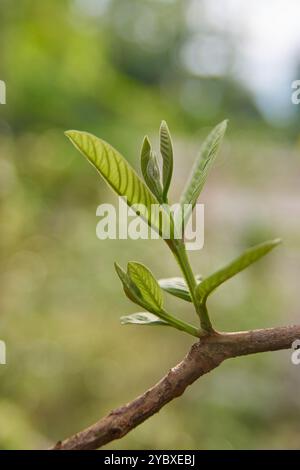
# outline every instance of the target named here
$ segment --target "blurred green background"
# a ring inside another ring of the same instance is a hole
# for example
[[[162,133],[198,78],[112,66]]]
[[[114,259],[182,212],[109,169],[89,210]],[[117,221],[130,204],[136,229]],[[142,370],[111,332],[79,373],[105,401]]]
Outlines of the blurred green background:
[[[0,449],[44,448],[94,422],[109,410],[133,398],[155,382],[184,356],[192,342],[189,336],[167,329],[120,326],[119,316],[137,311],[125,298],[112,266],[116,259],[123,267],[129,259],[146,263],[158,278],[180,274],[163,241],[99,241],[96,237],[96,207],[102,202],[117,202],[116,198],[65,138],[62,131],[72,128],[94,132],[117,147],[136,168],[142,138],[147,132],[157,147],[157,132],[161,119],[166,119],[173,134],[176,166],[172,190],[173,201],[179,196],[204,134],[221,119],[230,118],[229,130],[219,158],[200,200],[205,204],[205,248],[190,255],[195,271],[207,274],[253,243],[280,236],[285,243],[267,258],[219,289],[209,303],[211,316],[217,328],[229,331],[280,325],[299,322],[300,216],[299,191],[299,110],[290,100],[290,82],[298,78],[300,38],[294,23],[300,6],[292,0],[288,13],[283,1],[273,1],[272,21],[264,22],[269,8],[266,1],[242,2],[155,0],[21,0],[17,2],[0,1],[0,79],[7,83],[7,105],[0,105],[0,206],[1,216],[0,259],[0,338],[7,343],[7,366],[0,366]],[[178,399],[120,441],[109,444],[109,449],[208,449],[299,448],[300,435],[300,368],[292,365],[288,351],[231,360],[203,378]],[[193,321],[192,307],[168,298],[167,303],[179,315]]]

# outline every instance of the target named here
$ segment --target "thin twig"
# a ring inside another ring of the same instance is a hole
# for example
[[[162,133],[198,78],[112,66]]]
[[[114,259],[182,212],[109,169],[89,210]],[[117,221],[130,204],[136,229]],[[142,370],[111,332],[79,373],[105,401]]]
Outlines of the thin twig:
[[[217,367],[226,359],[256,353],[286,349],[290,348],[294,340],[300,337],[300,325],[294,326],[230,333],[215,333],[202,339],[193,345],[186,357],[155,385],[140,396],[129,403],[112,411],[90,427],[64,440],[57,443],[53,450],[93,450],[123,436],[156,413],[171,400],[183,394],[186,388],[200,377]]]

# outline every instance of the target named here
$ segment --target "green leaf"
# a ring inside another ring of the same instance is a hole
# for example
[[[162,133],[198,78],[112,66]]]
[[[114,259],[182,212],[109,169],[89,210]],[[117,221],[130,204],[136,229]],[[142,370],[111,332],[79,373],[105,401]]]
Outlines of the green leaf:
[[[265,255],[279,244],[282,240],[276,239],[275,240],[266,242],[255,246],[247,250],[240,256],[235,260],[226,266],[205,279],[198,285],[196,289],[196,293],[197,297],[201,303],[205,303],[208,296],[213,291],[220,285]]]
[[[156,205],[159,203],[123,156],[108,143],[86,132],[72,130],[65,133],[74,145],[89,161],[99,172],[110,187],[120,196],[126,197],[129,206],[134,206],[139,205],[137,210],[133,207],[137,214],[141,216],[148,224],[151,227],[161,233],[159,218],[155,211],[151,210],[151,205]]]
[[[136,285],[133,283],[127,273],[116,263],[114,264],[115,268],[118,275],[122,283],[124,291],[127,297],[133,302],[143,306],[145,305],[142,301],[140,292]]]
[[[160,171],[158,163],[157,155],[153,150],[150,155],[150,158],[148,163],[147,170],[148,177],[152,182],[153,190],[159,202],[163,202],[162,197],[162,188],[160,180]]]
[[[204,142],[201,148],[199,156],[196,161],[192,170],[191,174],[180,201],[181,205],[190,204],[194,207],[202,190],[211,167],[215,160],[227,126],[227,119],[215,127]]]
[[[165,291],[177,297],[189,302],[192,302],[191,296],[185,281],[183,278],[178,277],[175,277],[171,278],[161,279],[158,281],[161,288]],[[196,278],[198,282],[201,280],[201,276],[197,275]]]
[[[166,121],[162,121],[160,128],[160,151],[162,156],[163,162],[163,201],[167,203],[167,197],[172,177],[173,169],[173,149],[171,137]]]
[[[151,313],[147,312],[140,312],[142,313],[137,313],[126,316],[122,316],[120,320],[123,325],[127,324],[146,325],[152,325],[150,326],[161,325],[165,326],[169,324],[155,315]]]
[[[115,267],[116,271],[122,283],[125,294],[131,301],[154,313],[160,314],[162,309],[163,301],[162,292],[157,282],[150,271],[142,264],[132,262],[128,264],[127,274],[116,262]]]
[[[133,282],[140,292],[143,300],[153,312],[161,311],[163,304],[163,297],[161,289],[157,281],[154,277],[150,270],[140,263],[133,262],[129,262],[127,272],[130,279]]]
[[[183,331],[195,337],[199,338],[199,332],[197,328],[192,325],[181,321],[172,316],[164,312],[163,317],[160,318],[157,316],[148,312],[142,312],[126,316],[121,317],[121,324],[149,325],[154,326],[169,326],[174,328],[180,331]]]
[[[162,195],[162,188],[160,180],[160,171],[158,163],[156,154],[152,150],[151,145],[147,136],[146,135],[143,142],[141,152],[141,168],[144,179],[148,187],[155,196],[159,202],[163,202]]]
[[[162,292],[157,282],[149,270],[144,266],[138,263],[128,263],[128,271],[126,274],[116,262],[115,264],[116,270],[122,282],[125,292],[129,299],[141,306],[150,312],[156,314],[155,317],[159,317],[163,324],[167,324],[172,327],[196,337],[200,336],[197,328],[171,315],[164,310],[162,305],[163,301],[162,296]],[[139,323],[141,323],[141,319],[139,317]],[[137,318],[135,318],[135,323],[137,322]],[[129,317],[125,317],[127,321]],[[159,320],[155,320],[157,324]]]
[[[151,145],[149,140],[147,136],[145,136],[143,141],[141,150],[140,155],[141,169],[144,179],[148,177],[147,172],[148,161],[149,161],[151,150]]]

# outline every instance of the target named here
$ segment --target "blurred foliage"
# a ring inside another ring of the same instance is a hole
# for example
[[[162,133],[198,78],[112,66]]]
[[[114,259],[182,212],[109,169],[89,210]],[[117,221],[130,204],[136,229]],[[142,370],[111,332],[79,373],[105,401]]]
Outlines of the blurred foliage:
[[[186,65],[193,33],[186,22],[187,2],[176,0],[56,0],[0,2],[0,78],[7,82],[7,106],[0,106],[0,211],[2,227],[0,242],[0,337],[7,342],[8,365],[0,367],[0,449],[43,447],[91,423],[111,408],[129,400],[157,380],[184,355],[191,343],[188,337],[174,331],[119,326],[119,316],[134,312],[134,307],[125,300],[113,269],[113,260],[125,265],[130,258],[149,264],[157,278],[177,275],[177,267],[161,241],[98,241],[95,236],[97,204],[117,200],[64,138],[63,131],[72,127],[92,131],[110,142],[132,162],[136,162],[143,134],[156,132],[162,118],[168,121],[175,140],[175,174],[173,196],[178,196],[206,129],[227,116],[231,119],[229,133],[221,156],[203,194],[206,211],[206,239],[204,251],[193,255],[194,270],[207,274],[239,253],[241,248],[278,235],[286,241],[283,248],[220,290],[208,304],[218,329],[235,330],[296,322],[299,317],[298,283],[299,273],[299,143],[264,122],[252,97],[235,79],[230,66],[237,44],[229,34],[217,38],[225,47],[226,64],[223,75],[195,74]],[[119,442],[110,444],[109,448],[293,448],[299,446],[299,370],[290,364],[289,351],[231,361],[193,386],[185,395]],[[191,307],[166,299],[177,313],[191,320]],[[197,30],[197,37],[205,39],[208,27],[203,21],[203,29]],[[218,61],[212,50],[209,66],[214,66]]]

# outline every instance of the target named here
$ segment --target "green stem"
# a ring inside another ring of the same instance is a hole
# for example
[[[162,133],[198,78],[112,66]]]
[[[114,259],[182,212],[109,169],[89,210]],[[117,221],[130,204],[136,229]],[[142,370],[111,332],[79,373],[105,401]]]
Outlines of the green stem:
[[[188,258],[184,243],[180,240],[172,240],[169,245],[179,265],[186,281],[196,312],[200,318],[200,322],[202,330],[209,332],[213,331],[213,328],[209,318],[206,306],[199,303],[196,297],[195,290],[197,286],[197,283]]]
[[[159,313],[159,317],[167,321],[170,325],[179,330],[187,333],[198,338],[201,336],[200,331],[194,326],[177,318],[163,310]]]

